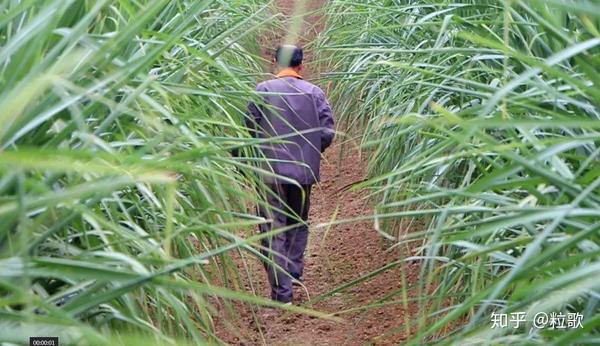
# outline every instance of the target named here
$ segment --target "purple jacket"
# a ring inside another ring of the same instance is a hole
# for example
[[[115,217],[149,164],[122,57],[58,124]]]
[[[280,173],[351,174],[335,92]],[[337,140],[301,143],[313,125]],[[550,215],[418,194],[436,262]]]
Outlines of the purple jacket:
[[[265,105],[257,107],[253,102],[248,105],[251,116],[249,127],[255,129],[257,138],[271,138],[276,137],[276,143],[263,144],[261,148],[264,154],[269,160],[273,172],[277,174],[294,180],[300,184],[312,184],[320,180],[319,173],[321,154],[331,143],[334,137],[334,121],[331,108],[322,89],[300,78],[287,76],[266,81],[258,84],[256,89],[263,97]],[[275,182],[271,177],[265,177],[266,182]],[[281,184],[287,182],[280,180]]]

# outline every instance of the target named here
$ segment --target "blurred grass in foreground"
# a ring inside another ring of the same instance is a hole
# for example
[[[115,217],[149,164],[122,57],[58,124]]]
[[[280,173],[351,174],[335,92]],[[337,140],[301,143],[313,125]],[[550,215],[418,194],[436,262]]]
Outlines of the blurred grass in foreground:
[[[388,333],[412,333],[411,344],[588,344],[600,342],[600,163],[600,4],[596,1],[512,1],[480,0],[446,1],[374,0],[364,1],[331,0],[326,10],[330,21],[319,42],[322,63],[327,65],[338,112],[348,128],[363,127],[362,143],[370,158],[370,179],[356,188],[369,188],[377,205],[373,222],[380,233],[398,246],[417,248],[412,257],[399,259],[398,265],[418,259],[422,264],[418,283],[372,304],[418,304],[419,316],[406,316],[406,327]],[[532,316],[539,311],[579,312],[584,315],[583,328],[567,330],[531,329]],[[490,313],[526,312],[527,325],[520,328],[491,329]]]
[[[257,256],[253,238],[243,242],[236,234],[259,223],[249,206],[259,203],[255,176],[250,173],[258,167],[230,156],[229,151],[236,147],[250,156],[252,142],[241,125],[248,100],[257,98],[254,91],[255,78],[263,69],[256,37],[276,23],[268,1],[100,0],[8,0],[0,3],[0,278],[0,341],[27,343],[29,336],[60,336],[60,344],[131,344],[129,334],[138,335],[146,342],[176,344],[178,339],[194,343],[217,342],[213,318],[219,311],[236,309],[228,301],[239,300],[257,304],[273,304],[267,300],[235,291],[243,274],[232,262],[230,254],[243,250]]]

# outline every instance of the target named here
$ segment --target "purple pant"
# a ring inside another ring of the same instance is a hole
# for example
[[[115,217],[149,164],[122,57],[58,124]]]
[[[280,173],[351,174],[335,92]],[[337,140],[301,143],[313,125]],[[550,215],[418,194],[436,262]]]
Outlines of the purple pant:
[[[304,253],[308,238],[308,212],[310,204],[310,197],[311,185],[302,185],[301,188],[295,185],[287,184],[269,184],[268,186],[271,190],[267,197],[268,207],[259,208],[260,216],[273,221],[260,225],[261,233],[286,227],[288,230],[263,239],[263,254],[271,259],[285,271],[280,270],[275,266],[269,263],[264,263],[271,287],[271,298],[284,303],[291,302],[292,298],[292,280],[290,276],[298,278],[302,275],[304,264]]]

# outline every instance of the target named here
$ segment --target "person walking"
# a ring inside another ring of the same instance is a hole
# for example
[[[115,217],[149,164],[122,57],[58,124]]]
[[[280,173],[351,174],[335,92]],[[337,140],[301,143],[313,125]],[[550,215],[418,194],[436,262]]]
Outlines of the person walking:
[[[267,206],[259,207],[259,214],[270,222],[260,225],[260,231],[265,232],[285,228],[285,232],[279,232],[263,240],[263,253],[272,260],[265,263],[268,279],[271,286],[271,298],[282,303],[291,303],[293,298],[292,285],[297,282],[301,282],[304,266],[304,254],[308,238],[308,217],[311,189],[312,185],[320,181],[320,167],[321,155],[334,139],[334,121],[332,111],[324,92],[317,86],[303,79],[301,74],[303,66],[303,49],[293,45],[285,45],[276,48],[275,59],[279,71],[275,78],[258,84],[255,90],[262,95],[264,103],[259,105],[250,102],[248,126],[258,138],[270,138],[269,143],[261,146],[262,151],[268,162],[273,175],[263,175],[263,179],[269,191],[265,197]]]

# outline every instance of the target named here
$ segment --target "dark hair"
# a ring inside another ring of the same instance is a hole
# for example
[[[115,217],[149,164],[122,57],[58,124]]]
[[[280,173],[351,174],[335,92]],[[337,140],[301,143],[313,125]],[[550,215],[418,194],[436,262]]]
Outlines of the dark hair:
[[[275,59],[278,65],[282,67],[297,67],[302,63],[303,59],[303,49],[299,47],[292,45],[285,45],[281,46],[278,46],[275,53]]]

